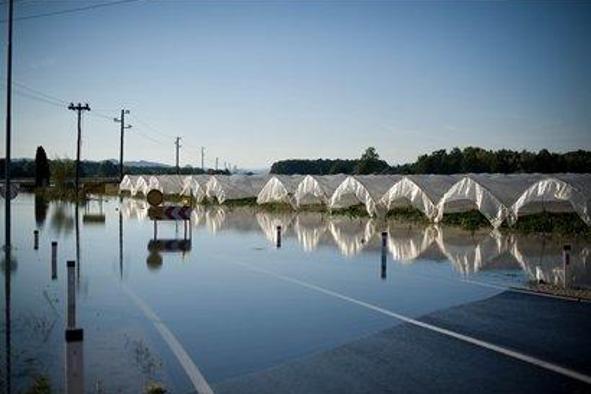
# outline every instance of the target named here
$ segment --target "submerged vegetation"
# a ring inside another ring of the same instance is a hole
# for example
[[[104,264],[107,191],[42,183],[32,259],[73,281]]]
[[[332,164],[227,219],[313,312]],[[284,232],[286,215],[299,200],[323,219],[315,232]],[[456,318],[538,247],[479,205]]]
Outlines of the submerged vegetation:
[[[421,223],[428,224],[429,221],[425,214],[419,210],[413,207],[398,207],[388,211],[386,215],[386,219],[392,219],[398,221],[402,221],[416,223]]]

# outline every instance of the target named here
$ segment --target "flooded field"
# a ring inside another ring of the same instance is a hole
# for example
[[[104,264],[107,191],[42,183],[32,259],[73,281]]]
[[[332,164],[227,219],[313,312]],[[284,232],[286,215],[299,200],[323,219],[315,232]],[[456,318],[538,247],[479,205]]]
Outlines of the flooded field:
[[[366,337],[402,323],[374,309],[391,311],[411,319],[526,287],[532,280],[570,288],[588,288],[591,284],[591,244],[579,239],[555,239],[539,236],[519,236],[490,231],[468,233],[452,228],[413,225],[315,213],[272,213],[248,208],[200,207],[194,209],[189,227],[175,221],[152,222],[147,215],[147,204],[140,200],[111,198],[91,201],[77,209],[71,203],[49,202],[24,194],[13,201],[12,231],[14,247],[8,278],[5,274],[7,262],[2,258],[3,278],[2,304],[8,307],[2,318],[1,383],[7,391],[25,391],[36,385],[48,385],[53,392],[62,392],[67,384],[83,384],[87,393],[142,392],[150,385],[181,393],[213,387],[231,379],[259,372]],[[67,260],[75,260],[76,326],[84,329],[82,348],[65,341]],[[51,264],[52,242],[57,241],[57,264],[54,271]],[[570,244],[570,264],[564,269],[563,245]],[[77,371],[65,367],[71,357],[82,360]],[[35,248],[34,231],[39,230],[38,248]]]

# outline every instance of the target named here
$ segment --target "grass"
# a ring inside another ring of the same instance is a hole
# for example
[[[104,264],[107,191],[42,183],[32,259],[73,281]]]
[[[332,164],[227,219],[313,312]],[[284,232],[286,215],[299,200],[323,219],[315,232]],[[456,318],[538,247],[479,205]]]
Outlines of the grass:
[[[586,225],[576,213],[555,213],[545,212],[521,217],[520,217],[513,227],[503,226],[511,231],[521,233],[547,233],[545,234],[576,236],[587,238],[591,238],[591,227]]]
[[[46,376],[40,375],[34,377],[31,387],[24,392],[27,394],[49,394],[52,392],[49,380]]]
[[[339,215],[351,217],[370,217],[365,206],[361,204],[357,204],[359,205],[354,205],[347,208],[338,209],[334,209],[330,211],[330,215]]]
[[[454,213],[444,214],[441,223],[447,225],[456,226],[468,231],[474,231],[484,227],[491,227],[490,222],[479,211],[475,210],[471,210],[471,211],[459,213]]]
[[[385,217],[388,219],[393,219],[399,221],[428,224],[429,222],[428,218],[426,217],[424,213],[417,209],[412,207],[400,207],[389,210]]]

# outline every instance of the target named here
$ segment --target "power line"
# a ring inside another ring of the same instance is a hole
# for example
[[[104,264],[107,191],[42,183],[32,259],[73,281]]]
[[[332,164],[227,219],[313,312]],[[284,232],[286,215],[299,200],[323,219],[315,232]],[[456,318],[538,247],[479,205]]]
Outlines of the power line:
[[[174,136],[168,134],[161,131],[157,128],[153,126],[149,123],[137,117],[137,115],[133,114],[131,115],[136,122],[141,124],[152,131],[154,133],[160,136],[167,138],[167,139],[174,138]]]
[[[110,2],[97,4],[74,8],[56,11],[24,16],[14,18],[14,20],[27,20],[60,15],[78,12],[91,10],[99,8],[114,6],[133,2],[142,1],[144,0],[119,0]],[[9,20],[2,20],[0,23],[5,23]]]

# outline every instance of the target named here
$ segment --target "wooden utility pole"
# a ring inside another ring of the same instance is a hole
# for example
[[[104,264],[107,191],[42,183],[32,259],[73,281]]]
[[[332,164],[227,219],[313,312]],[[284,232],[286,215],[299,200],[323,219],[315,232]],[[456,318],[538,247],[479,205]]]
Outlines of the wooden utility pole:
[[[131,128],[131,125],[125,125],[125,115],[130,113],[130,110],[121,109],[121,118],[114,118],[114,122],[120,123],[120,179],[120,183],[123,179],[124,174],[124,134],[125,130]]]
[[[217,172],[218,168],[218,163],[219,159],[217,156],[215,159],[215,169]]]
[[[205,168],[204,167],[204,157],[205,147],[202,146],[201,149],[201,168],[203,172]]]
[[[8,29],[7,52],[7,67],[6,98],[6,139],[5,176],[5,248],[8,250],[11,246],[11,176],[10,172],[11,162],[11,120],[12,104],[11,100],[12,96],[12,52],[13,30],[13,0],[8,0]],[[7,267],[10,267],[11,262],[6,260]],[[10,276],[9,268],[6,274],[6,276]]]
[[[179,150],[181,146],[180,143],[181,137],[176,137],[175,141],[176,151],[176,170],[177,174],[180,174],[179,157]]]
[[[90,111],[90,108],[88,104],[83,105],[79,102],[76,106],[71,102],[68,108],[69,110],[77,111],[77,150],[76,159],[75,182],[75,186],[77,195],[78,197],[79,191],[80,164],[81,137],[81,116],[83,111]]]

